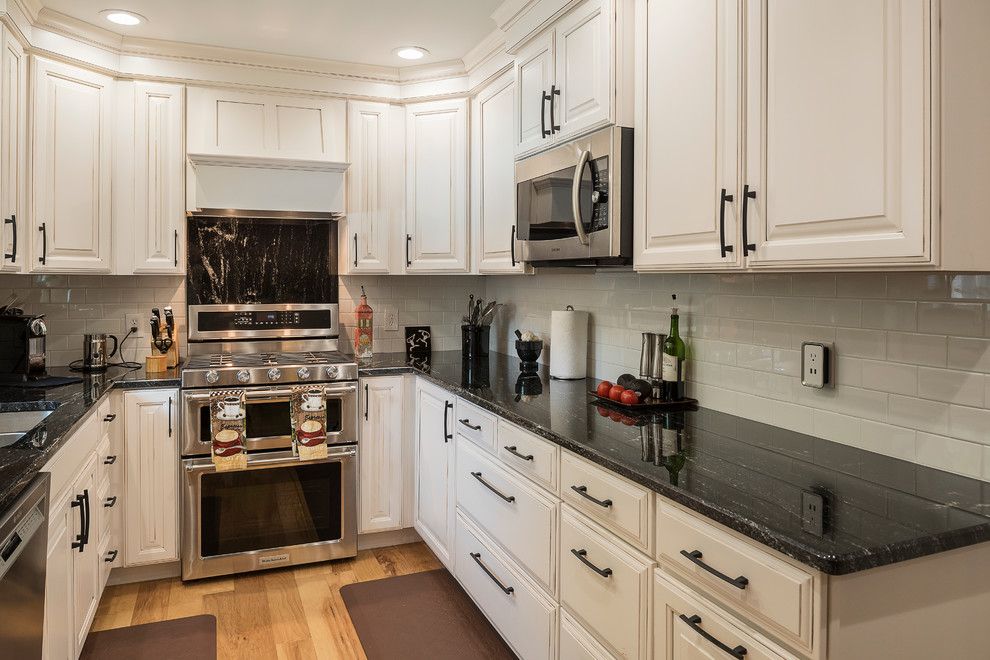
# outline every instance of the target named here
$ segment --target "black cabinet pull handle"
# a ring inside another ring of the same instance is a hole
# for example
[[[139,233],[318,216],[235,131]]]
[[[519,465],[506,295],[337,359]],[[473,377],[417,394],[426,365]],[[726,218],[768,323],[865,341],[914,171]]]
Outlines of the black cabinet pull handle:
[[[512,503],[517,499],[513,496],[506,495],[485,479],[483,477],[481,472],[471,472],[470,474],[478,481],[492,492],[508,503]]]
[[[113,465],[116,461],[118,456],[114,455],[108,455],[105,459],[103,463],[105,465]]]
[[[111,422],[115,420],[117,416],[115,413],[109,413],[104,417],[103,421],[107,423]]]
[[[118,550],[114,549],[109,551],[107,557],[103,560],[107,563],[113,563],[116,559],[118,555]]]
[[[579,550],[575,549],[571,549],[571,553],[581,561],[585,565],[594,571],[599,575],[605,578],[609,578],[613,572],[611,568],[600,568],[587,559],[587,550],[583,549]]]
[[[703,554],[698,549],[690,552],[681,549],[680,554],[696,565],[713,575],[739,589],[745,589],[749,582],[747,578],[742,576],[733,579],[702,561]]]
[[[550,104],[549,110],[550,110],[551,133],[555,133],[561,130],[561,126],[555,123],[555,97],[560,95],[560,89],[553,85],[551,85],[551,90],[549,98]]]
[[[84,499],[83,495],[77,495],[70,504],[71,508],[80,508],[80,533],[76,535],[76,540],[72,542],[70,547],[74,550],[78,548],[81,553],[85,545],[85,518]]]
[[[503,582],[480,560],[480,553],[469,553],[469,554],[483,571],[487,574],[506,595],[510,595],[514,592],[514,588],[505,586]]]
[[[178,268],[178,229],[174,229],[174,266]]]
[[[745,647],[741,645],[731,648],[701,628],[700,624],[702,621],[701,617],[697,615],[689,616],[682,614],[678,617],[691,628],[712,644],[736,659],[741,659],[745,657],[748,651]]]
[[[172,414],[173,400],[171,396],[168,399],[168,435],[171,439],[173,433]]]
[[[409,254],[409,250],[411,241],[411,235],[407,233],[406,238],[405,251],[405,255],[406,267],[411,267],[411,262]]]
[[[516,267],[515,250],[515,244],[516,226],[512,225],[511,229],[510,238],[510,251],[511,267]]]
[[[533,461],[534,457],[532,454],[524,455],[518,452],[516,446],[504,446],[504,449],[513,455],[521,459],[528,461]]]
[[[355,232],[353,237],[354,249],[353,267],[357,268],[358,264],[358,234]]]
[[[480,431],[482,427],[479,425],[472,425],[468,418],[458,420],[460,424],[474,431]]]
[[[730,194],[726,194],[726,188],[721,189],[719,216],[719,225],[720,245],[721,257],[724,258],[728,252],[733,252],[733,245],[726,245],[725,234],[725,208],[726,202],[733,202],[734,196]]]
[[[4,224],[11,224],[12,238],[12,251],[8,254],[4,254],[4,259],[9,259],[12,263],[16,261],[17,249],[17,230],[16,217],[13,213],[10,218],[4,219]]]
[[[586,486],[580,486],[572,485],[571,489],[583,497],[604,508],[608,508],[612,506],[612,500],[610,499],[600,500],[588,494]]]
[[[444,442],[446,443],[454,437],[449,431],[447,411],[453,409],[453,404],[445,400],[444,421]]]
[[[551,131],[546,129],[546,102],[551,98],[545,91],[541,91],[541,139],[545,139],[547,136],[551,135]]]
[[[755,243],[749,243],[748,234],[748,199],[756,199],[756,192],[750,189],[747,183],[744,187],[744,197],[742,201],[742,224],[743,238],[744,256],[748,256],[750,252],[755,252],[756,248]]]
[[[83,496],[84,498],[84,507],[86,519],[85,530],[85,544],[89,545],[90,541],[91,524],[92,520],[90,506],[90,498],[88,490],[84,490]]]
[[[369,419],[369,385],[366,383],[364,388],[365,392],[365,406],[364,417],[366,421]]]
[[[105,499],[104,508],[113,508],[118,500],[117,496],[112,496]]]
[[[47,240],[46,223],[42,222],[39,230],[42,236],[42,254],[39,258],[40,264],[45,265],[46,264],[47,254]]]

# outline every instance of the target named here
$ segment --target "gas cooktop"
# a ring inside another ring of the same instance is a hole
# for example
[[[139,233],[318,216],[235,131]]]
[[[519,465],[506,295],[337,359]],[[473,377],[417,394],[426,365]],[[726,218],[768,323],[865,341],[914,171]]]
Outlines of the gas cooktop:
[[[295,384],[309,382],[331,382],[357,379],[357,365],[352,357],[335,351],[221,353],[190,357],[185,364],[181,376],[181,383],[183,388],[210,387],[239,387],[282,384]]]

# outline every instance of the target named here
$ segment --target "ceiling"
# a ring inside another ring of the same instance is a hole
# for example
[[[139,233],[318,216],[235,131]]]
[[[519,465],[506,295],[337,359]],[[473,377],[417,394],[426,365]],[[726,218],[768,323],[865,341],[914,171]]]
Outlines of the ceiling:
[[[44,7],[123,35],[341,61],[395,67],[460,59],[495,28],[490,15],[503,0],[248,0],[52,0],[41,0]],[[100,11],[111,8],[133,11],[148,19],[146,23],[133,27],[116,26],[100,16]],[[421,46],[430,51],[429,56],[414,62],[405,61],[393,54],[393,49],[407,45]]]

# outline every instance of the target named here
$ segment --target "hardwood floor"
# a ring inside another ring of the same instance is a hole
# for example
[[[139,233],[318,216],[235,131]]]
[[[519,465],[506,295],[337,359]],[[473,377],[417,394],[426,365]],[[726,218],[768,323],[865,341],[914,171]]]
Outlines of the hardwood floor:
[[[214,614],[217,619],[218,659],[257,659],[365,658],[339,592],[341,585],[436,569],[442,566],[433,553],[421,542],[412,544],[361,551],[356,558],[299,567],[184,583],[177,578],[109,587],[103,595],[92,629],[100,630],[202,614]]]

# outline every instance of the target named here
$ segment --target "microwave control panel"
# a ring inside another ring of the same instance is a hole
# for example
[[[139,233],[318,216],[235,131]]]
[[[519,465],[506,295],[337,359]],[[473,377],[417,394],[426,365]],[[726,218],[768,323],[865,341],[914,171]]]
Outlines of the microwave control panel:
[[[609,180],[608,157],[606,156],[589,161],[589,168],[591,172],[592,184],[592,213],[590,225],[590,231],[596,231],[608,229]]]

